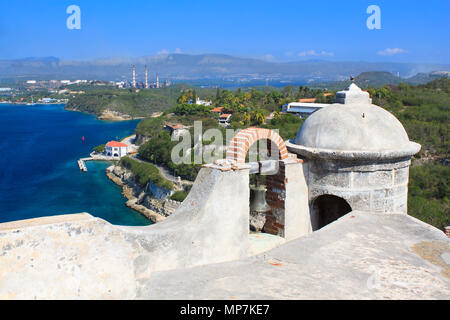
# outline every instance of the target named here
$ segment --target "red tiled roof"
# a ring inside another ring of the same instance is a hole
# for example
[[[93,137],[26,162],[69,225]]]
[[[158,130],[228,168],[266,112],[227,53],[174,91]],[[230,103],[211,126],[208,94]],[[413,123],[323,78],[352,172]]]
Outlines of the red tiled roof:
[[[178,129],[182,128],[183,126],[180,124],[166,124],[166,126],[171,128],[175,130]]]
[[[215,112],[219,113],[223,111],[223,107],[217,107],[213,109],[212,108],[211,112]]]
[[[120,142],[115,141],[111,141],[107,143],[106,146],[113,147],[127,147],[129,146],[125,144]]]
[[[316,98],[302,98],[304,99],[300,99],[299,102],[310,103],[312,103],[316,101]]]
[[[219,118],[227,118],[233,114],[223,114],[219,116],[221,117]]]

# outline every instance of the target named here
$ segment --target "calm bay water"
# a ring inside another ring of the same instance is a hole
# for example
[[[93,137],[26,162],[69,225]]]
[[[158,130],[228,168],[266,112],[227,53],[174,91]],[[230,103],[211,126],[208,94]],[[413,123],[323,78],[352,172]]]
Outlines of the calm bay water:
[[[0,223],[17,220],[46,216],[86,212],[116,225],[146,225],[151,224],[145,217],[125,206],[126,199],[121,195],[121,189],[106,177],[105,170],[110,164],[106,162],[86,162],[88,173],[80,172],[76,162],[78,158],[87,157],[94,147],[110,140],[120,139],[133,133],[138,121],[109,122],[96,120],[94,116],[77,112],[65,111],[63,105],[45,105],[23,106],[0,104]]]

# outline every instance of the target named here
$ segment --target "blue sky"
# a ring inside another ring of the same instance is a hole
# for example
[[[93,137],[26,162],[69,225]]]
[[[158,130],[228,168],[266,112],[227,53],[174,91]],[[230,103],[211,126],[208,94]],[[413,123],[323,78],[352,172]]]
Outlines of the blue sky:
[[[50,56],[77,60],[113,57],[138,57],[167,52],[198,53],[220,53],[259,58],[276,61],[287,61],[317,59],[328,60],[348,60],[432,63],[449,63],[450,37],[450,0],[411,1],[349,0],[342,1],[262,0],[130,0],[126,1],[100,0],[17,0],[9,1],[1,0],[0,5],[0,59]],[[81,8],[81,30],[69,30],[66,26],[67,15],[66,8],[73,3]],[[367,7],[373,4],[381,8],[381,30],[369,30],[365,24],[369,16],[366,12]]]

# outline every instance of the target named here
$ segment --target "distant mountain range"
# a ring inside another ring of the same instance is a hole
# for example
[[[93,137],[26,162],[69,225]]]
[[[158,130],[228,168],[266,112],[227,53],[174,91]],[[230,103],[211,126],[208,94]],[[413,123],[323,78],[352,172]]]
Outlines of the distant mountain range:
[[[396,76],[389,72],[372,71],[370,72],[364,72],[353,79],[355,83],[362,88],[375,87],[380,87],[388,84],[393,85],[397,85],[401,83],[409,84],[411,85],[424,84],[443,77],[450,77],[450,71],[436,71],[428,73],[419,73],[414,76],[407,78],[403,78]],[[351,82],[349,79],[344,81],[330,81],[310,84],[311,87],[316,88],[334,90],[341,90],[347,87]]]
[[[250,58],[245,58],[219,54],[203,54],[199,55],[177,54],[168,54],[136,58],[113,58],[84,61],[77,61],[61,60],[55,57],[37,58],[28,58],[13,60],[0,60],[0,80],[13,79],[33,79],[40,80],[61,79],[73,80],[78,79],[117,80],[131,80],[132,64],[136,65],[136,74],[138,82],[144,80],[144,66],[149,64],[151,80],[155,79],[157,73],[163,79],[185,81],[203,79],[225,79],[235,81],[249,81],[257,79],[263,80],[268,79],[281,81],[286,80],[302,81],[306,83],[344,80],[362,73],[370,71],[385,71],[393,76],[398,74],[402,77],[410,77],[420,73],[426,74],[439,70],[450,70],[450,65],[417,64],[411,63],[370,62],[356,61],[338,62],[315,60],[296,62],[271,62]]]

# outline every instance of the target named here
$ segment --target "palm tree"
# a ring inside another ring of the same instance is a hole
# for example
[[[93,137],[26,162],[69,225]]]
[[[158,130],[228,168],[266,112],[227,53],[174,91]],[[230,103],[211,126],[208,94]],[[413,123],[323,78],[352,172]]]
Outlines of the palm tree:
[[[278,111],[274,111],[273,114],[273,119],[280,119],[281,117],[281,113]]]

